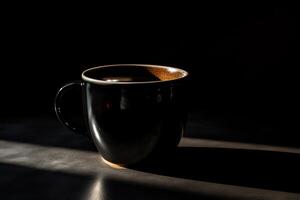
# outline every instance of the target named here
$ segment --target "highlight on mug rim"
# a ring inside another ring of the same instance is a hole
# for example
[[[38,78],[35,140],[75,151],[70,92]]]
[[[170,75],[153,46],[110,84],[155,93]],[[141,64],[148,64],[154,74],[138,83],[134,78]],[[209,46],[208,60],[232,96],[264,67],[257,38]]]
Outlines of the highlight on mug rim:
[[[188,76],[188,72],[182,69],[177,68],[175,67],[159,65],[143,64],[113,64],[109,65],[106,65],[90,68],[82,72],[81,76],[84,81],[96,84],[110,84],[108,85],[115,84],[143,84],[156,83],[169,82],[178,80],[186,78]],[[87,75],[86,74],[95,70],[106,68],[121,67],[142,67],[150,71],[151,71],[151,73],[155,72],[155,73],[159,72],[159,75],[161,72],[167,74],[170,76],[166,80],[136,81],[122,81],[106,80],[102,80],[94,78],[92,78]],[[160,72],[156,70],[162,70]]]

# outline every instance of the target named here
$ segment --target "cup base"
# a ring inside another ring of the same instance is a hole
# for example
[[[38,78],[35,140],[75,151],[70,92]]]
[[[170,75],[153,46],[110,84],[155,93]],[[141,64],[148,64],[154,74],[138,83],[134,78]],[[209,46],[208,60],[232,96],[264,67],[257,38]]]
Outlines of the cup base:
[[[101,157],[103,162],[107,165],[115,169],[125,169],[125,167],[121,165],[116,164],[108,161],[102,157]]]

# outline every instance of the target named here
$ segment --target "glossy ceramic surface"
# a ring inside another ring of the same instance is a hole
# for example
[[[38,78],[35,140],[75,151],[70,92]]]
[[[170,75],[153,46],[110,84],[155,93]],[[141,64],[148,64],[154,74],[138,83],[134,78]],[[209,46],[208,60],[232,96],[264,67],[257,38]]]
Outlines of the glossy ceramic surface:
[[[167,151],[177,146],[183,133],[186,119],[186,96],[184,87],[187,74],[185,71],[179,69],[156,66],[133,65],[116,66],[101,67],[88,70],[82,73],[83,80],[83,95],[84,113],[89,128],[89,132],[97,148],[105,160],[120,165],[128,165],[133,164],[142,160],[151,154]],[[103,77],[111,77],[111,81],[103,80]],[[124,77],[130,77],[130,82],[127,78],[124,82]]]

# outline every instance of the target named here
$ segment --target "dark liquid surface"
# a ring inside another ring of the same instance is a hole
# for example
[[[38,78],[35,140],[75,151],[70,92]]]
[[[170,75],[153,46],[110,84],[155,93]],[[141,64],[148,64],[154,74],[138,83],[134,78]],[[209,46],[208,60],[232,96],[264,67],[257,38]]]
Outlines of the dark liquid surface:
[[[157,81],[162,80],[145,68],[141,67],[133,67],[127,66],[129,67],[122,67],[104,68],[100,70],[96,70],[91,72],[87,72],[86,75],[91,78],[104,81],[111,82],[142,82]]]
[[[97,78],[100,80],[110,82],[141,82],[156,81],[160,80],[160,79],[154,76],[106,76],[108,77],[103,77]]]

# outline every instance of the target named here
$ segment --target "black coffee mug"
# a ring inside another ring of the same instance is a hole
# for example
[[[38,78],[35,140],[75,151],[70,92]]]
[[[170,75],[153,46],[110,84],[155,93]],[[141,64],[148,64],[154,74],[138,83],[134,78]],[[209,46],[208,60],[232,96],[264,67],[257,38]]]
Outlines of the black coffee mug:
[[[132,64],[117,64],[96,67],[86,70],[82,73],[82,81],[68,84],[63,87],[58,91],[55,102],[55,110],[58,118],[62,123],[76,132],[87,134],[93,141],[104,160],[108,163],[124,166],[134,164],[156,153],[167,152],[178,145],[184,131],[187,114],[186,104],[187,92],[185,87],[188,73],[181,69],[170,67],[154,65]],[[82,98],[82,104],[73,105],[80,98]],[[81,110],[82,115],[79,115],[75,113]]]

